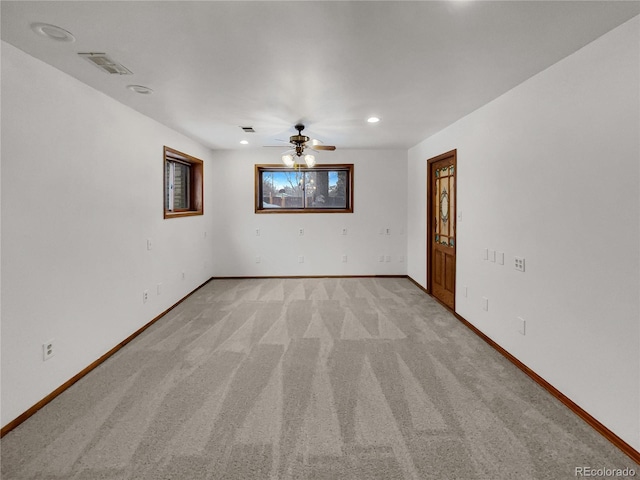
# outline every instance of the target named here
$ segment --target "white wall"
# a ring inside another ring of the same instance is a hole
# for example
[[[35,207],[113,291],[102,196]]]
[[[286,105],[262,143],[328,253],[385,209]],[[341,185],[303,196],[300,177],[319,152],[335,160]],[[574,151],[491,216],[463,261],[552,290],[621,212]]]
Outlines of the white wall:
[[[213,233],[211,193],[212,153],[202,146],[132,110],[3,42],[2,47],[2,370],[2,425],[6,424],[212,276],[212,239],[204,237],[204,232]],[[163,144],[205,160],[205,216],[164,220],[162,206],[163,184]],[[42,359],[42,342],[55,338],[56,355],[44,363]],[[142,294],[146,288],[150,293],[149,301],[143,305]],[[156,284],[162,283],[161,295],[156,294]],[[152,239],[152,251],[147,251],[147,239]]]
[[[455,148],[458,154],[458,209],[463,214],[458,226],[456,311],[552,384],[632,446],[640,450],[640,319],[639,296],[640,151],[639,44],[640,21],[638,16],[422,143],[409,150],[408,274],[422,285],[426,285],[426,201],[425,184],[427,159]],[[481,253],[484,248],[505,252],[505,266],[483,260]],[[526,273],[516,272],[512,265],[515,255],[526,257]],[[518,333],[517,315],[526,320],[526,336]],[[481,296],[489,297],[489,312],[481,310]],[[462,287],[468,286],[468,298],[463,296]]]
[[[216,207],[215,223],[224,227],[215,232],[214,270],[216,276],[323,275],[361,275],[406,274],[406,200],[407,152],[400,150],[374,151],[338,149],[334,152],[325,152],[317,155],[318,163],[354,163],[354,213],[298,214],[255,214],[254,209],[254,164],[279,164],[280,153],[273,149],[248,150],[216,152],[216,184],[212,199]],[[298,256],[304,256],[304,263],[298,263]],[[299,228],[304,228],[304,235],[299,237]],[[342,228],[347,228],[347,236],[342,235]],[[342,255],[347,255],[347,263],[342,262]],[[378,262],[381,255],[385,257],[385,262]],[[256,229],[260,229],[260,236],[256,236]],[[256,256],[260,256],[260,263],[256,263]],[[388,227],[391,235],[385,234]]]

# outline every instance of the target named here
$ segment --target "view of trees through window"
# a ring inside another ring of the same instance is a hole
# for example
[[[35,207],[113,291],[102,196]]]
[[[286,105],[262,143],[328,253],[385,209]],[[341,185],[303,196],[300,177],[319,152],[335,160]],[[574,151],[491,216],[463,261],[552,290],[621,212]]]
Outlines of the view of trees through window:
[[[350,209],[351,200],[350,195],[350,179],[352,170],[351,166],[339,167],[326,166],[311,168],[259,168],[258,174],[259,194],[258,210],[275,209],[301,209],[312,210],[316,209],[339,210],[345,210]]]

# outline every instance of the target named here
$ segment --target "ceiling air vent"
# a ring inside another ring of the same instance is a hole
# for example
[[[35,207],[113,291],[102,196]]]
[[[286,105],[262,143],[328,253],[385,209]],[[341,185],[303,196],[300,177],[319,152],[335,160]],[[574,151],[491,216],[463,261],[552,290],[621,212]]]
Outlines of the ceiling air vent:
[[[244,132],[249,133],[255,133],[255,129],[254,131],[253,127],[240,127]]]
[[[108,74],[130,75],[133,73],[122,65],[113,60],[104,53],[79,53],[77,54],[92,64]]]

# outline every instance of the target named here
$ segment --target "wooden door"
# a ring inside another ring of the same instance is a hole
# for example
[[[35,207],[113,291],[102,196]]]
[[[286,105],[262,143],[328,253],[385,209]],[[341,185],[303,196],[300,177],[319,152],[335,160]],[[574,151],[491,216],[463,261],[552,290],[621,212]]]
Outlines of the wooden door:
[[[445,305],[454,311],[455,307],[456,242],[456,151],[454,150],[428,160],[428,222],[427,242],[428,250],[427,254],[428,262],[428,291]]]

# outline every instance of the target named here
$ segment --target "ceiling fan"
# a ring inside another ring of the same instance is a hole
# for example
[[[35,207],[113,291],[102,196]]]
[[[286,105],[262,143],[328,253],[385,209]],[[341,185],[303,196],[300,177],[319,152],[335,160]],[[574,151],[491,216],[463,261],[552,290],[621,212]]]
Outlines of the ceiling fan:
[[[313,167],[315,164],[315,156],[311,154],[304,154],[306,148],[315,151],[334,151],[337,147],[330,145],[322,145],[319,141],[302,134],[305,127],[303,124],[297,124],[294,128],[298,131],[297,135],[293,135],[289,138],[289,142],[293,148],[293,154],[286,153],[282,156],[282,160],[285,165],[289,167],[293,167],[296,164],[295,157],[303,157],[305,162],[308,167]]]

